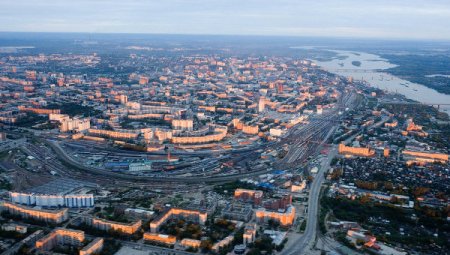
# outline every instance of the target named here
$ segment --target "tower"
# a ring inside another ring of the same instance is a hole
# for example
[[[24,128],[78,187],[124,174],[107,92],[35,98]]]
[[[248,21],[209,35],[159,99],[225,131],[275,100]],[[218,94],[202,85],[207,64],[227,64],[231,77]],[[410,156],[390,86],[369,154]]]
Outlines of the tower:
[[[265,108],[265,97],[260,97],[258,105],[258,112],[263,112]]]

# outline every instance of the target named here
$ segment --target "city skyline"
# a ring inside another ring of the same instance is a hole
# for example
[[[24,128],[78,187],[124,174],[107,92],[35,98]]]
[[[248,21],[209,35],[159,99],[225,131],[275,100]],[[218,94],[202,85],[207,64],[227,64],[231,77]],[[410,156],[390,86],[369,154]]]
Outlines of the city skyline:
[[[199,0],[179,1],[175,0],[162,2],[133,0],[125,2],[100,0],[92,1],[79,1],[75,3],[68,1],[41,1],[37,3],[27,0],[21,0],[1,4],[0,17],[0,32],[76,32],[101,33],[184,34],[233,35],[297,36],[396,39],[450,40],[450,28],[445,24],[450,17],[450,3],[438,0],[428,1],[393,1],[379,0],[368,3],[359,1],[348,0],[339,2],[328,0],[313,3],[308,1],[279,1],[275,3],[268,1],[207,1]]]
[[[401,255],[416,254],[441,255],[450,250],[450,63],[450,0],[319,0],[315,1],[299,0],[125,0],[0,0],[0,254],[123,255],[138,254],[203,255],[293,255],[360,254]]]

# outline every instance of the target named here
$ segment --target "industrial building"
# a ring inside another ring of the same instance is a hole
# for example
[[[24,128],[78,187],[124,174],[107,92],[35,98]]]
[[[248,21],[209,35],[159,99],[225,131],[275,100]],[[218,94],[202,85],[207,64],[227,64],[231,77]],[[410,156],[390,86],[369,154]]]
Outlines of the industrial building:
[[[71,208],[86,207],[90,207],[94,206],[94,195],[91,193],[84,192],[93,187],[92,184],[73,180],[63,179],[58,179],[40,186],[21,192],[9,192],[10,198],[13,203],[16,203],[31,206],[33,205],[45,207],[67,207]],[[89,185],[91,187],[86,190]]]

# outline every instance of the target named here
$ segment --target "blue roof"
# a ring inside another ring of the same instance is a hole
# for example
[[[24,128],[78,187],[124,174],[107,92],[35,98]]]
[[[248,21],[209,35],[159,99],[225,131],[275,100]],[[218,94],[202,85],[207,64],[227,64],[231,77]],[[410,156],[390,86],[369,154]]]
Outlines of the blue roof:
[[[103,165],[108,168],[121,167],[128,167],[129,165],[129,163],[127,162],[107,162]]]
[[[257,185],[260,187],[271,189],[275,188],[274,187],[274,185],[270,183],[264,182],[260,183]]]

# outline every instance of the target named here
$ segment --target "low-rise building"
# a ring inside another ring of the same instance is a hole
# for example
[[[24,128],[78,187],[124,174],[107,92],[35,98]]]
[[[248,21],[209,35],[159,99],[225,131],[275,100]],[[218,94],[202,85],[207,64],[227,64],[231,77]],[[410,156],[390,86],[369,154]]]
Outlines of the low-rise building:
[[[256,205],[260,205],[262,202],[263,195],[263,191],[257,190],[240,189],[236,189],[234,193],[234,199],[239,200],[245,202],[250,202]]]
[[[247,204],[236,203],[232,203],[228,205],[222,210],[222,217],[229,219],[242,221],[247,222],[251,219],[253,213],[251,205]]]
[[[100,230],[107,231],[111,230],[130,235],[133,234],[139,230],[142,225],[142,221],[140,220],[130,223],[126,223],[111,221],[108,220],[91,217],[86,217],[85,216],[84,221],[87,225],[91,226]]]
[[[15,232],[19,233],[24,234],[27,232],[27,228],[26,226],[13,223],[6,223],[1,226],[1,229],[4,231]]]
[[[295,207],[291,205],[285,210],[283,211],[273,211],[267,210],[263,208],[257,209],[255,213],[257,220],[257,221],[262,223],[266,222],[270,219],[273,220],[283,226],[289,226],[293,224],[295,217]]]
[[[243,241],[244,245],[247,245],[254,242],[256,237],[257,224],[249,224],[244,228]]]
[[[375,155],[375,151],[372,149],[368,148],[364,148],[345,146],[343,143],[339,144],[338,150],[339,154],[355,156],[367,157],[371,157]]]
[[[12,214],[21,216],[24,218],[29,218],[37,220],[46,222],[50,222],[58,224],[68,219],[68,208],[53,210],[49,210],[34,208],[18,205],[4,201],[2,207],[2,208]]]
[[[233,242],[235,236],[231,235],[229,236],[228,236],[222,240],[219,241],[212,246],[211,250],[217,252],[222,248],[229,245]]]
[[[204,225],[206,221],[207,217],[207,213],[196,210],[192,210],[177,208],[171,208],[150,223],[150,230],[154,233],[158,231],[160,226],[166,222],[168,220],[174,218],[181,218],[196,222],[202,225]]]
[[[202,241],[193,239],[187,238],[185,238],[181,240],[181,245],[186,248],[190,248],[188,247],[195,248],[199,248],[201,243],[201,242]]]
[[[154,214],[154,211],[150,211],[141,209],[131,208],[126,208],[124,212],[126,213],[124,214],[135,218],[148,219],[152,218]]]
[[[79,253],[79,255],[86,255],[97,254],[103,249],[104,241],[104,240],[105,239],[97,237],[99,238],[96,238],[86,246],[81,249]]]
[[[152,233],[146,232],[145,234],[144,232],[143,240],[149,242],[154,242],[171,246],[172,244],[173,246],[176,242],[176,238],[175,236]]]
[[[42,238],[36,241],[35,245],[37,249],[45,251],[50,251],[56,246],[60,245],[64,245],[75,246],[80,247],[85,239],[85,235],[83,231],[61,228],[57,228]]]

